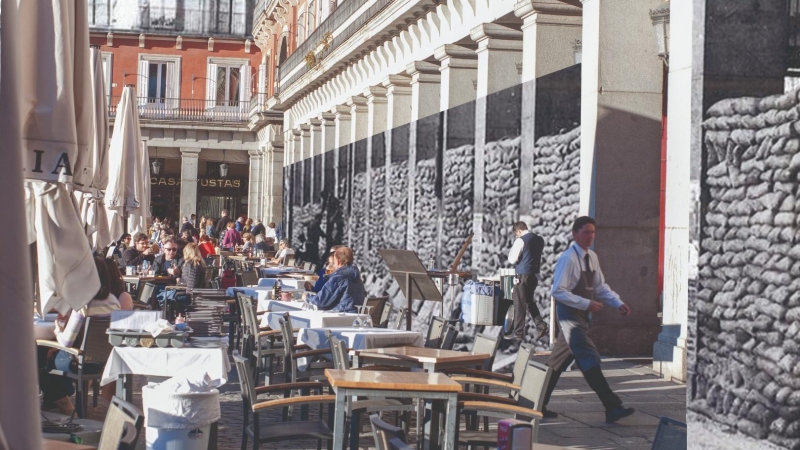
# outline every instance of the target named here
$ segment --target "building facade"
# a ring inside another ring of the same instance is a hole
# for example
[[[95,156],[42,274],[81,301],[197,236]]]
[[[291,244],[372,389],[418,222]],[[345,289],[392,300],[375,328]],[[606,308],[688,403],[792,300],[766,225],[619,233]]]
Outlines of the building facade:
[[[262,53],[253,41],[251,34],[253,2],[241,0],[153,0],[141,2],[120,2],[109,0],[89,0],[91,43],[102,48],[111,122],[124,85],[135,85],[137,94],[143,138],[147,143],[151,161],[159,161],[159,174],[152,169],[152,216],[178,221],[181,216],[193,214],[218,217],[221,209],[229,209],[233,216],[246,215],[270,221],[260,202],[262,197],[253,189],[261,184],[258,166],[261,159],[257,134],[249,128],[251,101],[260,84]]]
[[[688,203],[669,204],[670,192],[688,197],[688,148],[675,147],[668,157],[667,84],[672,85],[672,72],[659,57],[651,12],[670,5],[660,0],[602,2],[598,0],[346,0],[321,4],[308,0],[263,0],[255,6],[253,36],[266,55],[267,89],[262,146],[283,153],[283,224],[294,244],[313,257],[339,241],[353,247],[371,294],[389,294],[400,308],[405,301],[377,251],[382,248],[407,248],[442,268],[450,264],[468,235],[474,236],[463,261],[478,276],[491,276],[506,263],[513,221],[524,220],[546,240],[543,280],[535,296],[545,316],[551,315],[549,290],[555,258],[570,244],[569,225],[576,216],[587,214],[599,220],[596,246],[608,282],[635,311],[628,319],[606,310],[596,315],[593,336],[604,354],[655,355],[655,367],[668,378],[685,379],[689,250]],[[419,321],[441,310],[432,302],[414,302]],[[444,315],[456,307],[460,287],[445,291]],[[687,43],[679,39],[668,44],[686,49]],[[676,87],[676,105],[686,92]],[[670,157],[677,167],[668,169]]]

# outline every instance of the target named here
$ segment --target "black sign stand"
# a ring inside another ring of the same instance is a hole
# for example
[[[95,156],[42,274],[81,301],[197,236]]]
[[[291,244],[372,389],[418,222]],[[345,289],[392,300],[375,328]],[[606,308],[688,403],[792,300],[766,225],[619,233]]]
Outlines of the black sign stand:
[[[407,300],[406,315],[406,329],[411,331],[412,315],[411,304],[413,299],[425,301],[443,301],[441,294],[416,253],[409,250],[387,249],[378,249],[379,254],[383,257],[390,272],[395,278]]]

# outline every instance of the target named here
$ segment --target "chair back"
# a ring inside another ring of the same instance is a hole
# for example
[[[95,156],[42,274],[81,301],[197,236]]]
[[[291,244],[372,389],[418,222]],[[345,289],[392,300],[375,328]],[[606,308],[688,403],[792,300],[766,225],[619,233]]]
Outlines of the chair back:
[[[313,266],[313,263],[311,262],[307,262],[303,263],[303,269],[307,270],[311,270]]]
[[[390,450],[413,450],[413,447],[412,447],[404,442],[400,439],[396,437],[391,439],[388,442]]]
[[[255,271],[243,271],[241,274],[242,282],[244,286],[258,285],[258,273]]]
[[[470,352],[472,355],[481,354],[488,354],[491,356],[484,363],[482,369],[487,371],[491,371],[497,349],[500,339],[492,337],[482,333],[478,333],[475,338],[473,346]]]
[[[389,298],[387,295],[383,297],[370,297],[366,299],[365,306],[371,306],[370,316],[375,327],[379,327],[384,314],[384,309],[386,308],[386,304]]]
[[[397,427],[381,420],[378,414],[370,414],[370,421],[376,448],[376,450],[390,450],[391,448],[389,442],[393,439],[398,439],[400,442],[405,443],[405,434],[403,428]]]
[[[522,377],[528,362],[533,352],[531,346],[527,344],[521,344],[517,354],[517,358],[514,365],[512,372],[513,379],[513,383],[518,385],[521,381]]]
[[[209,284],[211,289],[215,289],[216,290],[220,289],[219,281],[220,280],[215,278],[208,281]]]
[[[281,328],[281,334],[283,339],[285,352],[284,350],[285,357],[287,361],[291,362],[293,358],[293,349],[295,342],[291,320],[289,313],[287,312],[279,320]]]
[[[284,258],[283,265],[286,266],[290,266],[288,267],[294,266],[295,262],[295,257],[292,253],[292,255],[286,255]]]
[[[390,316],[392,312],[391,304],[387,301],[384,306],[382,314],[379,322],[375,323],[375,326],[381,328],[388,328]]]
[[[529,360],[521,379],[519,392],[518,405],[523,407],[540,411],[542,410],[544,399],[549,381],[552,374],[552,369],[548,366]]]
[[[98,450],[116,450],[120,449],[131,450],[135,448],[139,433],[143,424],[143,412],[133,405],[117,397],[113,397],[110,403],[104,422],[98,447]]]
[[[250,367],[250,363],[248,359],[241,356],[237,350],[234,350],[232,354],[239,378],[242,398],[245,403],[246,409],[250,410],[256,397],[255,386],[252,371]]]
[[[393,329],[397,329],[399,330],[402,325],[402,322],[406,315],[406,313],[407,309],[405,307],[398,310],[397,309],[396,313],[392,327]]]
[[[433,316],[430,323],[426,340],[424,347],[429,348],[441,348],[443,334],[444,334],[447,323],[443,318],[437,316]]]
[[[667,417],[661,417],[653,443],[652,450],[683,450],[687,449],[687,424]]]
[[[113,347],[110,343],[106,332],[110,326],[111,316],[94,316],[85,318],[83,338],[80,347],[82,352],[79,358],[80,363],[101,363],[105,364],[108,359]]]
[[[204,259],[208,267],[215,266],[218,259],[216,256],[208,256],[204,258]]]
[[[326,330],[326,335],[328,338],[333,358],[334,368],[338,370],[349,370],[350,368],[345,341],[339,339],[331,334],[329,330]]]
[[[212,266],[206,266],[205,271],[205,277],[206,283],[208,286],[215,277],[216,273],[216,268]]]
[[[237,299],[241,313],[241,320],[243,333],[249,336],[254,336],[257,334],[258,326],[252,322],[255,319],[252,298],[241,292],[236,292]]]
[[[238,269],[235,271],[236,285],[236,286],[240,287],[244,286],[244,283],[242,278],[242,274]]]
[[[454,326],[447,324],[443,337],[441,339],[441,349],[446,350],[452,350],[454,346],[458,332]]]

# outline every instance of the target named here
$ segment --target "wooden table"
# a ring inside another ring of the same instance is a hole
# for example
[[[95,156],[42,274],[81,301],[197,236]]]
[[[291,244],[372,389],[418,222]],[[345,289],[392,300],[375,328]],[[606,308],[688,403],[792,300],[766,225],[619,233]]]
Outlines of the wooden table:
[[[353,367],[360,367],[366,362],[384,365],[394,365],[408,367],[421,367],[426,371],[431,373],[453,368],[478,368],[482,366],[485,360],[492,356],[488,354],[472,354],[465,352],[419,347],[395,347],[379,349],[355,350],[350,352],[353,357]]]
[[[43,438],[41,450],[95,450],[96,447],[87,446],[68,442],[54,440],[44,439]]]
[[[416,398],[435,401],[432,417],[439,417],[441,403],[445,403],[446,422],[444,429],[444,439],[440,448],[438,440],[438,426],[431,426],[432,433],[429,437],[432,449],[455,450],[455,435],[457,419],[457,394],[462,391],[462,386],[445,375],[438,373],[339,370],[325,369],[325,376],[336,394],[336,404],[334,425],[333,450],[343,450],[344,440],[346,401],[359,396],[366,397]]]

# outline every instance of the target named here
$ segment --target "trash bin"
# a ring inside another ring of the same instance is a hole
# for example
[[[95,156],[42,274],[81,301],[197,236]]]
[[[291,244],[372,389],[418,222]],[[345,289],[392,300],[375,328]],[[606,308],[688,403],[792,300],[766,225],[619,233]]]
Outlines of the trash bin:
[[[143,386],[143,404],[146,420],[146,449],[151,450],[204,450],[209,449],[210,425],[220,419],[219,393],[217,389],[204,387],[173,378],[159,385]]]

